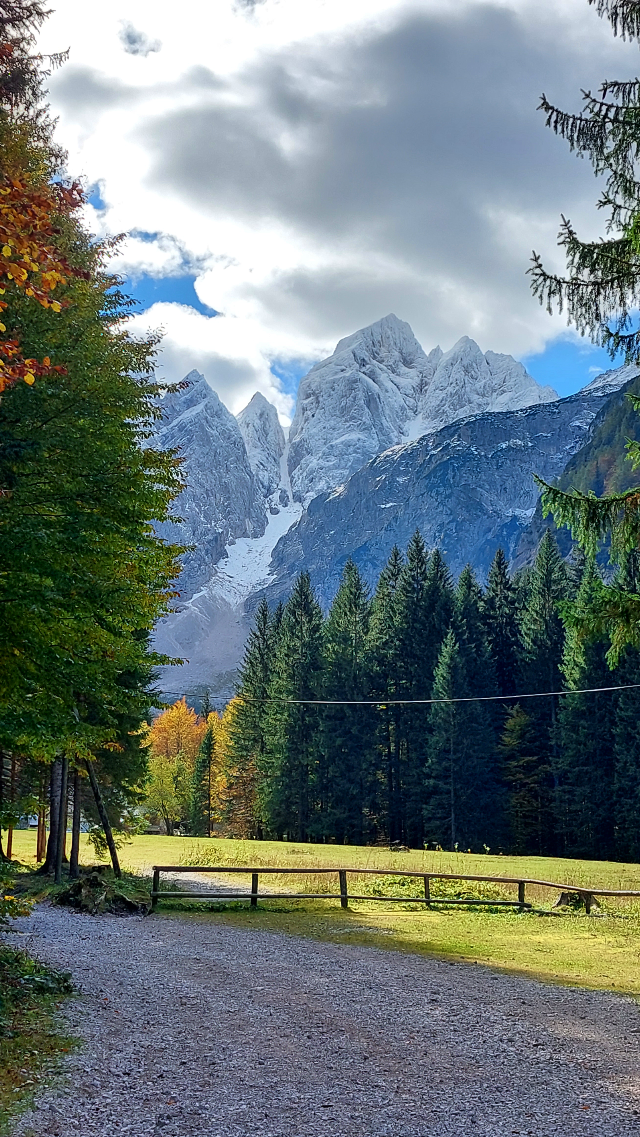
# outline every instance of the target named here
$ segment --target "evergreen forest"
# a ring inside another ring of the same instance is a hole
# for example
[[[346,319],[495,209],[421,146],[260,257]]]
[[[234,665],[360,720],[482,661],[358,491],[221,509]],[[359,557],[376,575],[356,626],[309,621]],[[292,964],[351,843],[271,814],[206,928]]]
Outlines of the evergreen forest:
[[[561,557],[552,531],[546,530],[532,567],[512,577],[502,549],[497,551],[484,589],[467,566],[455,583],[439,550],[428,551],[418,531],[403,554],[394,548],[371,596],[353,562],[348,562],[332,606],[324,617],[306,572],[300,574],[288,602],[272,611],[264,599],[257,609],[227,730],[226,820],[240,835],[348,843],[387,843],[410,846],[640,861],[640,756],[637,730],[640,702],[640,652],[629,646],[611,669],[605,639],[585,638],[576,627],[575,613],[589,609],[606,589],[596,564],[578,554],[568,562]],[[636,592],[637,561],[634,553],[618,572],[617,587]],[[554,692],[627,686],[620,690],[558,695]]]

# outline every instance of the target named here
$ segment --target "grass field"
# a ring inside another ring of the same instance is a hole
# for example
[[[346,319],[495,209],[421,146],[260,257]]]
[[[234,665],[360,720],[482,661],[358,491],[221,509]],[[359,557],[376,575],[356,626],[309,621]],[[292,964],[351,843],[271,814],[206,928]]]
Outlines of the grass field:
[[[484,965],[555,982],[574,984],[640,995],[640,903],[604,900],[600,914],[588,917],[582,912],[559,915],[521,914],[512,910],[430,909],[356,901],[344,912],[337,901],[262,901],[255,911],[243,903],[216,907],[166,903],[166,917],[205,920],[330,940],[433,955],[446,959]],[[539,878],[563,884],[640,890],[640,865],[545,858],[422,852],[393,853],[383,848],[140,836],[121,849],[122,867],[147,876],[153,864],[227,865],[232,880],[233,865],[309,868],[295,889],[335,889],[335,883],[312,871],[322,866],[423,871]],[[32,867],[35,863],[35,834],[21,831],[14,834],[14,856]],[[469,886],[474,895],[514,897],[514,886],[488,886]],[[557,894],[530,889],[526,896],[548,911]],[[353,879],[357,886],[381,882],[397,895],[400,881],[362,877]],[[92,849],[83,843],[81,858],[86,864],[95,861]],[[269,885],[292,887],[291,878],[276,878]]]

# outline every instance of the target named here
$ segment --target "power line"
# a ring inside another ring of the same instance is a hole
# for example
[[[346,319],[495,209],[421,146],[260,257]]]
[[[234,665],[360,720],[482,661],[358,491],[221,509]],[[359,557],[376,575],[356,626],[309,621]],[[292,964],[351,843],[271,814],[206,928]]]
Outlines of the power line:
[[[264,703],[278,702],[296,705],[347,706],[365,706],[382,707],[401,705],[425,705],[496,701],[504,702],[514,700],[580,695],[586,694],[612,692],[640,688],[640,683],[605,687],[571,690],[503,695],[448,698],[414,699],[340,700],[314,699],[294,699],[276,696],[269,696],[263,698],[245,695],[234,696],[244,701]],[[179,695],[186,698],[188,693],[163,692],[164,695]],[[211,701],[225,701],[224,696],[212,697]],[[203,698],[204,696],[192,694],[189,698]]]

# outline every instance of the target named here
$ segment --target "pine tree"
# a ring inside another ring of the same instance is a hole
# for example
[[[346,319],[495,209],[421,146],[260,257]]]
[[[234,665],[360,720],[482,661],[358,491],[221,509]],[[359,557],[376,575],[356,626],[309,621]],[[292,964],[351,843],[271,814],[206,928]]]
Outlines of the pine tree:
[[[429,762],[425,811],[426,841],[452,849],[469,847],[478,850],[486,843],[493,840],[493,835],[500,823],[497,813],[498,796],[492,772],[494,741],[490,717],[485,705],[477,702],[460,703],[444,702],[433,704],[430,716]],[[433,698],[444,700],[469,697],[470,686],[465,657],[451,629],[443,643],[434,677]]]
[[[318,789],[321,800],[321,813],[318,819],[319,835],[331,836],[342,843],[362,843],[372,835],[371,821],[372,803],[372,755],[375,726],[374,708],[366,706],[327,706],[322,711],[321,770]],[[369,671],[367,653],[370,607],[367,590],[355,565],[348,561],[338,590],[324,626],[323,649],[324,696],[328,699],[360,700],[368,698]]]
[[[616,697],[616,710],[614,728],[614,815],[616,859],[636,862],[640,857],[640,733],[638,729],[640,718],[640,688],[631,688],[619,691]],[[626,556],[615,581],[615,587],[620,591],[640,593],[640,552],[634,550]],[[640,684],[640,651],[628,646],[621,659],[617,674],[619,684]]]
[[[534,565],[528,576],[528,597],[521,618],[521,629],[524,647],[523,678],[527,693],[555,692],[564,688],[564,678],[561,671],[565,633],[559,605],[568,598],[569,589],[568,572],[552,535],[548,529],[541,540]],[[554,783],[557,779],[558,759],[558,698],[554,694],[544,699],[540,698],[529,700],[527,711],[534,723],[541,766],[541,772],[532,771],[533,784],[539,786],[542,768],[551,770],[549,787],[550,803]],[[551,808],[546,815],[547,831],[544,841],[544,851],[551,854],[554,850],[553,814]]]
[[[238,699],[230,725],[230,754],[227,773],[228,785],[228,804],[226,820],[234,827],[240,827],[254,836],[262,836],[263,820],[260,815],[258,781],[266,749],[266,727],[269,691],[274,671],[276,649],[283,612],[282,606],[271,616],[267,601],[263,598],[258,606],[253,627],[248,638],[237,690]],[[253,799],[253,819],[246,817],[248,797]],[[236,807],[242,811],[242,818],[236,817]],[[241,784],[243,788],[242,793],[237,792]]]
[[[397,633],[398,637],[398,690],[401,698],[410,700],[429,699],[438,645],[433,643],[432,613],[428,599],[429,560],[421,534],[416,530],[407,548],[406,559],[401,572],[398,587]],[[423,813],[428,731],[428,706],[414,705],[401,707],[399,718],[399,776],[401,792],[401,834],[407,845],[422,848],[424,841]]]
[[[192,780],[189,825],[190,835],[211,837],[212,810],[214,786],[215,740],[214,725],[209,722],[197,755]]]
[[[293,840],[308,840],[315,825],[320,712],[318,707],[294,700],[313,700],[321,697],[322,673],[322,614],[311,585],[309,574],[303,571],[298,577],[283,613],[269,692],[270,699],[265,724],[266,749],[261,762],[259,794],[266,826],[269,832],[281,836],[286,833]]]
[[[403,563],[402,553],[394,545],[387,563],[381,572],[372,602],[368,642],[368,653],[371,670],[371,697],[392,700],[400,697],[399,674],[400,658],[398,627],[399,615],[399,586]],[[377,716],[377,729],[379,761],[385,786],[384,801],[378,810],[379,828],[385,829],[390,842],[399,842],[402,837],[402,809],[400,767],[400,707],[383,705]]]
[[[508,849],[519,855],[530,854],[543,855],[549,844],[549,819],[552,809],[552,782],[547,747],[540,749],[535,719],[517,703],[508,710],[501,738],[500,749],[502,757],[502,781],[507,791],[507,813],[509,824]]]
[[[613,734],[616,702],[615,693],[595,693],[562,698],[559,710],[559,747],[556,770],[557,782],[554,798],[557,831],[564,855],[606,860],[614,855],[613,783],[614,779]],[[575,603],[567,609],[567,629],[562,668],[567,688],[575,690],[610,685],[615,682],[606,664],[606,643],[601,640],[587,641],[571,623],[571,610],[592,605],[604,587],[593,561],[587,563]]]
[[[482,603],[482,613],[496,680],[498,694],[507,696],[517,693],[520,679],[519,675],[522,644],[518,619],[517,592],[509,576],[508,563],[503,550],[498,548],[488,574],[487,588]]]
[[[640,862],[640,733],[638,726],[640,719],[640,688],[619,691],[617,698],[614,728],[614,782],[613,791],[615,860]],[[617,673],[621,684],[640,684],[640,652],[633,648],[626,648]]]

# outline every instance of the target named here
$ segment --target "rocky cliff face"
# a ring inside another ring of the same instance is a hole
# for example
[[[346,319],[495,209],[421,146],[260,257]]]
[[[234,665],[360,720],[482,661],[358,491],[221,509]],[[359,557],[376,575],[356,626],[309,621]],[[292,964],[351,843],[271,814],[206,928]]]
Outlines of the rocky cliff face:
[[[190,596],[210,577],[212,569],[230,543],[240,537],[256,538],[264,534],[266,523],[264,497],[252,471],[239,425],[199,372],[193,371],[186,377],[184,389],[165,397],[162,418],[153,443],[164,449],[178,449],[184,459],[185,489],[173,506],[173,513],[183,519],[177,523],[166,523],[160,527],[161,536],[181,544],[194,544],[197,548],[186,554],[179,584],[182,595]]]
[[[408,324],[391,315],[339,342],[332,356],[313,367],[300,384],[295,416],[290,430],[288,464],[295,499],[307,502],[316,495],[336,487],[375,455],[409,438],[414,438],[464,417],[483,411],[514,409],[557,399],[557,394],[549,387],[540,387],[512,357],[491,352],[483,354],[475,342],[465,336],[445,355],[438,346],[427,356]]]
[[[399,441],[408,418],[415,416],[418,396],[427,378],[434,373],[437,357],[428,358],[408,325],[394,316],[388,317],[340,341],[331,357],[315,365],[300,383],[295,414],[289,433],[288,465],[294,497],[298,500],[306,500],[337,485],[371,458]]]
[[[282,473],[281,466],[285,448],[285,436],[279,421],[276,409],[261,393],[257,392],[243,411],[236,417],[244,442],[251,468],[262,495],[267,498],[279,493]]]
[[[539,495],[533,474],[551,481],[559,476],[570,458],[587,440],[591,423],[609,396],[611,384],[570,397],[518,410],[482,414],[452,424],[406,445],[394,447],[369,462],[343,485],[312,500],[298,523],[283,537],[275,549],[272,563],[273,581],[266,593],[273,599],[286,596],[301,565],[307,568],[325,606],[333,597],[346,560],[351,557],[372,586],[395,543],[403,550],[417,527],[429,547],[440,546],[455,576],[468,562],[484,578],[497,548],[502,546],[510,559],[533,515]]]

